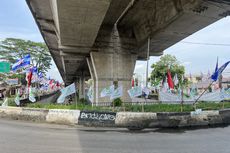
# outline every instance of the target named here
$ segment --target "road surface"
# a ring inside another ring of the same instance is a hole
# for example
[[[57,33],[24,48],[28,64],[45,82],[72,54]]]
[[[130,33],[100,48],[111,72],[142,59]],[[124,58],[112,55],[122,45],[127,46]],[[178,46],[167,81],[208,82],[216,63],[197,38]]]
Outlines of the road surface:
[[[220,128],[201,129],[191,130],[165,130],[151,129],[140,132],[131,132],[125,129],[95,128],[73,127],[63,126],[59,125],[45,124],[31,123],[19,121],[13,121],[0,119],[0,152],[3,153],[230,153],[230,127]]]

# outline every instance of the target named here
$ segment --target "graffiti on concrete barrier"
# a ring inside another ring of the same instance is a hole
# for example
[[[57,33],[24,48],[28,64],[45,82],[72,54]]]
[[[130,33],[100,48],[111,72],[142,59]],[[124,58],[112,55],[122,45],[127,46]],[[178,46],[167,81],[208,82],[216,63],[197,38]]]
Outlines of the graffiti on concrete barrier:
[[[110,121],[114,121],[116,118],[116,114],[114,113],[106,113],[90,112],[81,112],[81,114],[80,118],[83,119],[95,120],[102,121],[106,121],[106,120]]]
[[[80,123],[97,123],[95,124],[99,123],[108,124],[106,123],[110,124],[114,124],[115,122],[116,117],[116,113],[110,112],[102,112],[86,111],[81,111],[79,118]]]

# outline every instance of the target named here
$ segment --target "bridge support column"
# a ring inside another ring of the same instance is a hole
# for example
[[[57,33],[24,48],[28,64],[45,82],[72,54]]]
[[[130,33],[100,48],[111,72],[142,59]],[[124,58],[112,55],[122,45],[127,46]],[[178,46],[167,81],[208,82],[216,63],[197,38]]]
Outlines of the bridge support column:
[[[85,80],[84,71],[79,79],[79,99],[84,98],[85,98]]]
[[[115,83],[119,84],[117,85],[123,87],[123,96],[121,97],[122,101],[128,102],[132,101],[131,100],[127,92],[127,90],[131,88],[131,81],[133,74],[134,69],[137,56],[132,54],[113,53],[103,52],[91,52],[90,55],[90,59],[87,60],[91,75],[94,81],[94,103],[107,102],[111,102],[110,97],[100,97],[100,93],[104,88],[112,85]]]

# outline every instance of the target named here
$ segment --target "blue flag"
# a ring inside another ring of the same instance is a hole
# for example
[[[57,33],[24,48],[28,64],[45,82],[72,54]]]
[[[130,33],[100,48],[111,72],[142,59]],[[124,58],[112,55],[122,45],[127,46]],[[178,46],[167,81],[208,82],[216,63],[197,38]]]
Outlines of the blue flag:
[[[216,71],[212,74],[211,78],[213,81],[217,81],[217,80],[227,66],[230,62],[229,60],[228,62],[227,62],[224,64]]]
[[[39,78],[43,78],[43,76],[42,72],[39,72],[38,76]]]
[[[218,58],[217,56],[217,61],[215,71],[215,73],[218,69]]]
[[[38,72],[38,70],[36,66],[34,66],[33,69],[33,73],[37,74]]]
[[[17,61],[14,65],[13,63],[12,69],[13,71],[17,71],[17,70],[22,68],[28,65],[30,65],[30,54],[29,54],[25,56],[21,59],[17,60]]]

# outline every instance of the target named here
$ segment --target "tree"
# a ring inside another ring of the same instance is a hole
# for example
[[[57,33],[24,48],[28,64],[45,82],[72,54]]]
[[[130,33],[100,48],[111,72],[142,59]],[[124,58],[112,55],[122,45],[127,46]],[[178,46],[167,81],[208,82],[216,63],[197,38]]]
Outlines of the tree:
[[[31,56],[31,62],[33,66],[37,66],[39,72],[41,72],[45,73],[50,68],[52,59],[47,47],[44,43],[22,40],[23,39],[7,38],[6,39],[0,42],[0,59],[5,59],[12,63],[12,64],[16,62],[17,60],[21,58],[27,54],[30,54]]]
[[[180,65],[180,63],[176,58],[176,57],[171,55],[165,54],[167,55],[162,56],[159,61],[154,64],[152,64],[151,68],[153,68],[150,79],[151,80],[151,84],[155,86],[159,84],[162,80],[166,78],[167,74],[167,71],[170,66],[170,70],[172,77],[174,77],[176,73],[181,84],[182,76],[184,75],[185,71],[185,69],[183,65]]]

